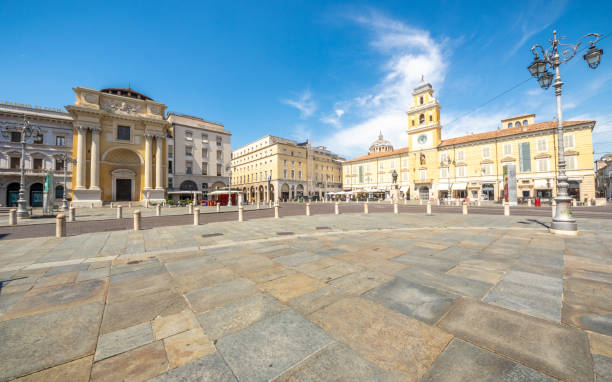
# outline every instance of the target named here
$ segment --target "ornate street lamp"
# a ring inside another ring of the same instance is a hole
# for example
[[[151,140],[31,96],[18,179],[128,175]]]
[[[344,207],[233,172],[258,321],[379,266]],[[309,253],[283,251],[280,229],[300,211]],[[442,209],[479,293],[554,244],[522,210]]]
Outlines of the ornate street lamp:
[[[553,38],[550,42],[551,46],[546,50],[539,44],[534,45],[531,50],[534,55],[534,60],[528,67],[530,74],[538,78],[538,82],[543,89],[549,88],[554,78],[552,85],[555,89],[557,113],[558,164],[556,207],[556,213],[551,225],[552,233],[571,234],[577,234],[577,224],[571,213],[570,207],[572,198],[568,194],[568,179],[566,173],[566,166],[564,148],[563,129],[561,99],[563,83],[560,76],[559,66],[573,58],[576,54],[584,38],[591,38],[590,48],[583,57],[590,68],[595,69],[599,64],[603,53],[603,49],[597,49],[595,45],[600,38],[600,34],[590,33],[582,36],[575,45],[560,43],[565,37],[557,38],[556,29],[553,33]],[[549,72],[548,67],[554,72]],[[541,53],[542,59],[538,55]]]
[[[226,167],[226,171],[228,172],[229,178],[229,191],[228,206],[232,206],[232,181],[231,168],[231,164],[227,164]]]
[[[63,155],[64,161],[64,175],[63,179],[64,187],[62,205],[61,209],[63,210],[61,211],[67,211],[69,207],[68,205],[67,196],[67,168],[68,162],[69,160],[72,164],[76,164],[76,160],[74,160],[68,157],[68,153],[65,152]]]
[[[1,133],[3,137],[8,138],[11,132],[20,132],[20,142],[22,147],[20,165],[20,184],[18,204],[17,212],[17,216],[21,218],[28,218],[29,214],[26,205],[26,200],[24,199],[25,191],[25,151],[27,139],[32,136],[35,138],[39,136],[41,130],[36,126],[31,125],[24,115],[23,121],[23,125],[10,128],[9,124],[2,126]]]

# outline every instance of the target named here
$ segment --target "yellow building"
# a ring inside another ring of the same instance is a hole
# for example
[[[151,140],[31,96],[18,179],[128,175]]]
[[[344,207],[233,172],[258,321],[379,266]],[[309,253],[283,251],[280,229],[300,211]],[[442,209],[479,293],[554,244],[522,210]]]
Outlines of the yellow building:
[[[73,158],[76,158],[76,168],[74,172],[73,205],[100,205],[104,202],[119,201],[140,201],[163,202],[165,198],[166,158],[165,141],[170,124],[165,118],[166,106],[146,96],[131,89],[104,89],[100,91],[81,87],[73,88],[76,94],[75,104],[66,107],[73,119]]]
[[[342,175],[342,159],[322,146],[313,147],[309,142],[300,143],[287,139],[269,135],[232,151],[232,187],[241,188],[248,202],[266,202],[271,199],[293,200],[306,196],[310,197],[323,198],[330,192],[336,192],[341,191]]]
[[[440,123],[440,106],[431,85],[422,81],[413,91],[413,105],[408,112],[408,146],[402,149],[376,152],[345,162],[343,168],[345,190],[388,194],[393,187],[392,174],[397,173],[397,183],[403,195],[418,199],[465,198],[491,200],[500,200],[503,196],[503,166],[509,164],[516,165],[518,199],[524,199],[536,197],[550,198],[556,196],[557,152],[556,121],[534,123],[535,114],[523,115],[503,120],[501,128],[489,132],[442,140],[442,127]],[[593,164],[592,131],[596,121],[565,121],[564,126],[564,143],[570,194],[579,200],[595,198],[595,188]]]

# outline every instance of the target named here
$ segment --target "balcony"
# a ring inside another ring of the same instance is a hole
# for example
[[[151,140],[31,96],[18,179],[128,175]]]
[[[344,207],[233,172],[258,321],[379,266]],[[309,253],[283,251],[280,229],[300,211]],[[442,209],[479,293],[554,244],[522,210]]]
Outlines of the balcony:
[[[51,173],[57,176],[63,176],[64,172],[63,170],[57,170],[35,169],[25,169],[25,176],[45,176],[47,173]],[[13,175],[20,176],[21,172],[19,168],[14,169],[10,168],[0,168],[0,175]],[[71,171],[67,171],[67,176],[71,176]]]

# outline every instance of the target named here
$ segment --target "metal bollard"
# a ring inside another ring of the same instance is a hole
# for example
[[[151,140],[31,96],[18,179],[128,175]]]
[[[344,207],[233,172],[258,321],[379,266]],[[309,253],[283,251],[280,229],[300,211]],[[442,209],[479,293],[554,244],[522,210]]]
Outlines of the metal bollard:
[[[509,203],[505,202],[504,205],[504,216],[510,216],[510,214]]]
[[[419,205],[422,205],[422,199],[419,199]]]
[[[256,209],[260,209],[260,203],[258,200],[256,204]]]
[[[310,216],[311,215],[310,206],[310,202],[307,202],[306,205],[306,216]]]
[[[13,226],[16,225],[17,225],[17,218],[16,209],[10,209],[9,212],[9,225]]]
[[[462,214],[464,215],[468,215],[468,207],[466,202],[463,202],[462,209]]]
[[[369,212],[368,203],[367,199],[364,204],[364,214],[368,214]]]
[[[407,205],[407,199],[404,198],[403,200],[403,204],[406,205]]]
[[[427,205],[426,213],[429,217],[430,216],[432,215],[431,206],[431,202],[429,201],[428,200]]]
[[[216,212],[220,212],[220,205],[218,202],[216,205]]]
[[[527,200],[527,204],[529,208],[530,207],[532,206],[532,202],[530,198]]]
[[[191,204],[188,204],[188,212],[189,214],[193,214],[193,204],[189,203]]]
[[[199,208],[195,208],[193,212],[193,224],[195,225],[199,225],[200,217],[200,210]]]
[[[116,217],[117,219],[121,219],[122,217],[122,206],[120,205],[116,207]]]
[[[161,216],[161,204],[157,204],[156,207],[156,216]]]
[[[477,206],[481,206],[481,201],[479,198],[477,201]]]
[[[272,200],[269,200],[269,204],[268,202],[269,208],[272,208]]]
[[[274,206],[274,218],[278,219],[279,217],[279,206],[277,202]]]
[[[436,199],[436,202],[439,207],[441,203],[440,199]]]
[[[93,210],[94,205],[92,201],[90,204],[90,208],[92,208]]]
[[[244,221],[243,210],[244,209],[243,205],[239,205],[238,210],[238,220],[239,222],[243,222]]]
[[[69,214],[68,221],[72,222],[76,221],[75,212],[75,207],[70,207],[69,210]]]
[[[460,204],[460,200],[458,199],[456,199],[455,204],[457,206],[461,205]]]
[[[556,214],[556,202],[553,198],[552,205],[552,217],[554,218]]]
[[[396,216],[399,212],[398,205],[397,201],[394,201],[394,214],[396,214]]]
[[[334,211],[335,215],[339,215],[339,204],[336,200],[334,207]]]
[[[65,215],[63,214],[58,214],[56,217],[56,237],[58,238],[62,237],[66,237],[66,222]]]
[[[141,211],[139,210],[135,210],[133,213],[133,227],[135,231],[137,231],[141,229]]]

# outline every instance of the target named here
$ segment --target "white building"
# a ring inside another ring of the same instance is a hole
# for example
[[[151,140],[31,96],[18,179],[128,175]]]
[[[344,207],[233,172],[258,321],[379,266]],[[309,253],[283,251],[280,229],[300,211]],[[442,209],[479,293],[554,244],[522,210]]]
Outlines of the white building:
[[[167,186],[168,198],[178,199],[183,198],[191,198],[194,191],[201,194],[201,199],[208,199],[208,193],[229,185],[229,165],[231,158],[231,132],[225,129],[222,124],[211,122],[197,117],[173,113],[169,113],[167,119],[171,124],[172,137],[167,139],[167,157],[168,173]]]
[[[25,159],[25,197],[28,207],[41,207],[43,200],[43,187],[46,173],[52,173],[54,177],[53,193],[50,194],[56,205],[60,203],[64,193],[64,158],[68,158],[66,165],[67,170],[66,179],[67,189],[71,190],[71,179],[72,167],[71,163],[72,143],[72,117],[64,111],[59,109],[35,107],[7,102],[0,102],[0,127],[9,131],[8,137],[0,136],[0,204],[4,206],[16,206],[20,184],[21,146],[21,134],[18,128],[23,126],[24,118],[28,120],[31,126],[39,127],[41,136],[37,138],[31,137],[27,139]]]

